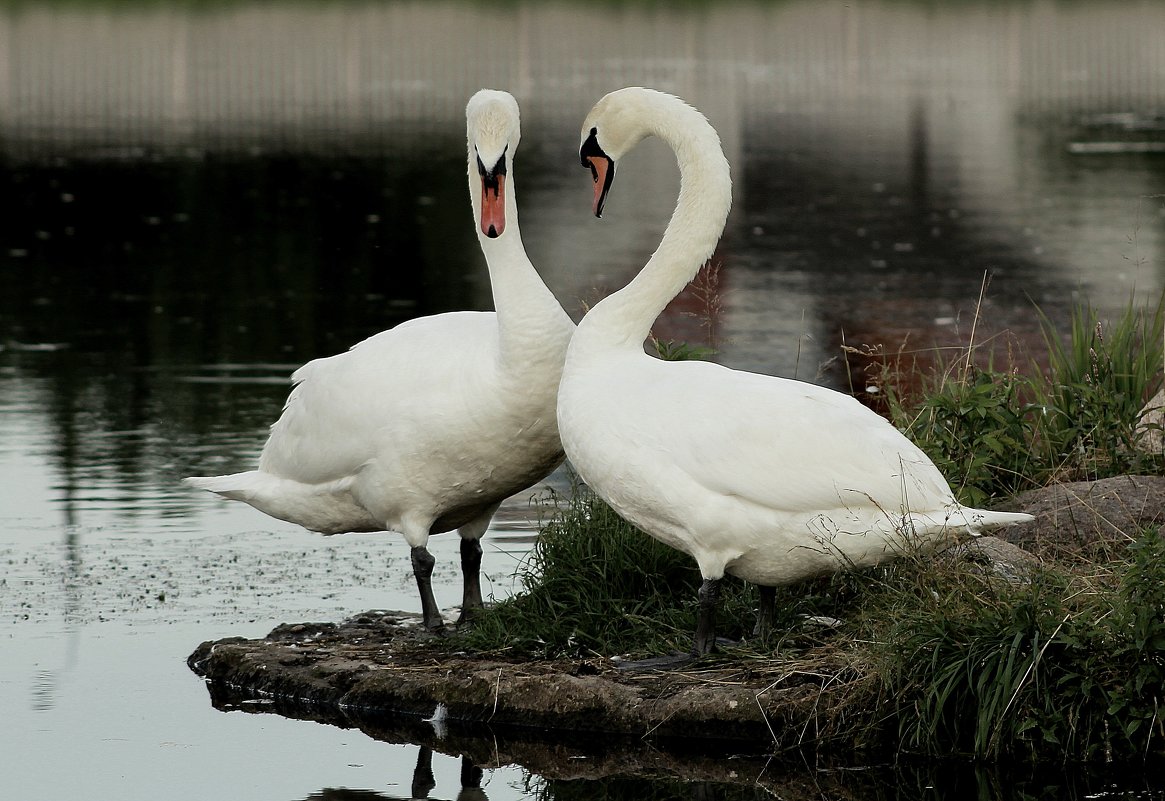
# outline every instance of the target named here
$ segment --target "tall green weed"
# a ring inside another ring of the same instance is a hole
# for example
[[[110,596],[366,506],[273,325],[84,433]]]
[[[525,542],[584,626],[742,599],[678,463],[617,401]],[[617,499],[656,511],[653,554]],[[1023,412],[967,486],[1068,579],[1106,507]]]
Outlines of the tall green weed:
[[[1138,427],[1145,404],[1160,387],[1163,352],[1162,342],[1164,295],[1154,310],[1141,310],[1130,302],[1123,315],[1106,325],[1088,305],[1075,308],[1067,335],[1058,335],[1050,320],[1041,312],[1041,321],[1049,356],[1049,371],[1044,380],[1033,382],[1033,392],[1044,413],[1040,428],[1041,451],[1050,475],[1060,471],[1078,479],[1095,479],[1145,468]]]

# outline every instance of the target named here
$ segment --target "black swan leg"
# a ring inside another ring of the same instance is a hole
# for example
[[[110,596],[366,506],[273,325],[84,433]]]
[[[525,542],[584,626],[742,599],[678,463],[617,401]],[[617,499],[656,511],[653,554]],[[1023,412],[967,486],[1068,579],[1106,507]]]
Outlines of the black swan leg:
[[[715,644],[715,618],[720,590],[720,579],[704,579],[699,591],[697,626],[694,643],[693,652],[698,656],[710,653],[713,649]]]
[[[435,559],[424,546],[416,546],[411,549],[411,560],[421,599],[423,623],[426,629],[437,631],[443,629],[444,622],[437,605],[432,591],[431,580]]]
[[[770,586],[758,586],[760,600],[756,624],[752,635],[763,642],[767,639],[772,627],[775,611],[775,588]]]
[[[479,789],[483,776],[483,769],[474,764],[468,757],[463,756],[460,771],[460,781],[462,789]]]
[[[483,607],[483,602],[480,585],[480,570],[482,559],[482,547],[479,539],[462,538],[460,545],[461,562],[463,574],[463,601],[460,615],[457,622],[459,626],[470,621]]]
[[[630,671],[675,669],[690,664],[701,656],[712,652],[715,644],[715,616],[720,590],[720,579],[704,579],[699,591],[699,600],[697,626],[692,650],[687,653],[677,654],[627,662],[621,662],[618,666],[620,670]]]

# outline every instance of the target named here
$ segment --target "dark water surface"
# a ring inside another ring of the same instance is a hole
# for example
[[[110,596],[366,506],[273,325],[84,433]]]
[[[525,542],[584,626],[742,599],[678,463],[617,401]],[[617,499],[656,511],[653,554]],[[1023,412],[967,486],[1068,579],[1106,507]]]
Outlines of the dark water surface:
[[[0,15],[0,795],[29,798],[412,798],[418,749],[300,720],[215,711],[183,659],[203,639],[261,635],[281,621],[336,620],[360,609],[416,607],[406,547],[396,535],[324,538],[178,486],[180,477],[251,468],[295,367],[416,315],[492,304],[466,198],[464,103],[482,85],[511,90],[523,106],[523,140],[512,167],[525,243],[548,284],[571,314],[630,279],[658,242],[679,187],[673,157],[655,142],[625,160],[603,221],[589,216],[590,176],[577,166],[578,126],[593,102],[608,90],[636,83],[679,93],[703,110],[722,136],[734,173],[735,205],[718,252],[717,304],[686,295],[656,325],[659,337],[714,345],[726,365],[845,386],[840,343],[917,347],[966,344],[985,273],[991,277],[975,340],[1002,343],[999,353],[1024,367],[1040,343],[1033,301],[1062,326],[1073,303],[1085,299],[1106,315],[1155,298],[1165,284],[1165,7],[1154,3],[804,2],[654,5],[424,3],[12,4]],[[835,773],[801,766],[805,798],[1155,798],[1152,780],[1013,778],[944,770],[904,775],[864,771],[840,784]],[[583,781],[534,777],[516,767],[482,766],[481,791],[463,788],[460,760],[434,754],[434,797],[771,797],[778,785],[765,778]],[[509,502],[486,539],[486,569],[495,596],[508,595],[541,513],[527,494]],[[456,539],[434,538],[439,603],[457,603]]]

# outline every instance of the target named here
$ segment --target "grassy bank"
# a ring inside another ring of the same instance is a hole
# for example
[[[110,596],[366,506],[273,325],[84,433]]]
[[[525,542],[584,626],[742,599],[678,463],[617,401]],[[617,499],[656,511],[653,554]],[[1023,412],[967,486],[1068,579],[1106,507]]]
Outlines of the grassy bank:
[[[1015,580],[962,557],[917,553],[877,568],[845,572],[778,590],[778,616],[769,642],[750,639],[757,601],[755,587],[726,580],[718,633],[737,642],[709,659],[819,686],[796,716],[804,724],[774,732],[773,748],[817,745],[941,756],[1074,760],[1136,759],[1165,753],[1165,727],[1158,710],[1165,697],[1165,547],[1155,531],[1126,532],[1132,545],[1110,550],[1104,560],[1047,563]],[[966,477],[957,487],[963,500],[980,503],[1059,479],[1093,479],[1142,469],[1160,473],[1161,455],[1139,451],[1141,409],[1160,383],[1161,308],[1150,314],[1130,313],[1109,326],[1082,310],[1063,339],[1048,329],[1052,369],[1028,374],[975,368],[969,358],[926,377],[923,391],[909,396],[887,381],[891,418],[927,450],[949,477]],[[522,575],[526,591],[495,606],[459,644],[472,649],[529,658],[637,656],[687,650],[694,627],[698,573],[692,560],[637,531],[581,486],[548,521]]]

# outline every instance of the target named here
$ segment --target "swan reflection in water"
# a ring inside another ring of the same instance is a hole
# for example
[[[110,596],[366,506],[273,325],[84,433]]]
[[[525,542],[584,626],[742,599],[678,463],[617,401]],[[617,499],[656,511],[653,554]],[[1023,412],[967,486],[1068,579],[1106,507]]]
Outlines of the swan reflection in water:
[[[426,746],[419,746],[418,755],[411,782],[409,799],[430,799],[429,794],[436,786],[432,768],[432,749]],[[454,801],[489,801],[481,786],[483,770],[463,755],[461,759],[460,780],[461,788]],[[308,801],[398,801],[400,797],[387,795],[369,790],[340,789],[324,789],[310,796]]]

